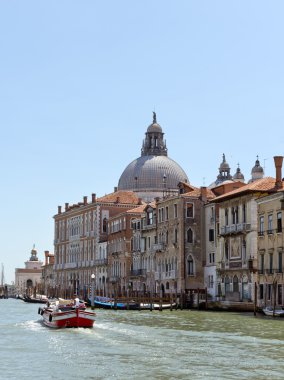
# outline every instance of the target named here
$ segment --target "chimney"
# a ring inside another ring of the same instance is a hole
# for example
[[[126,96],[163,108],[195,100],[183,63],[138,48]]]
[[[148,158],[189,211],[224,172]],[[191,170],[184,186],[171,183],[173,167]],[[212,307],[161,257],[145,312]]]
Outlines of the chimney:
[[[200,186],[201,194],[201,200],[204,202],[208,201],[207,200],[207,187],[203,186],[201,188]]]
[[[45,265],[48,265],[48,261],[49,251],[45,251],[44,254],[45,252]]]
[[[138,198],[138,205],[142,205],[142,198]]]
[[[116,201],[116,203],[120,203],[120,198],[121,197],[117,196]]]
[[[95,203],[96,201],[96,194],[94,193],[92,193],[92,203]]]
[[[62,207],[60,206],[58,206],[58,214],[61,214],[62,210],[61,212]]]
[[[117,192],[118,190],[118,188],[116,187],[114,187],[114,192]]]
[[[282,170],[283,156],[274,156],[274,160],[276,171],[276,180],[275,187],[278,188],[282,188]]]
[[[88,205],[87,204],[87,196],[84,196],[83,199],[84,206]]]
[[[69,203],[65,203],[65,211],[68,211],[69,205]]]

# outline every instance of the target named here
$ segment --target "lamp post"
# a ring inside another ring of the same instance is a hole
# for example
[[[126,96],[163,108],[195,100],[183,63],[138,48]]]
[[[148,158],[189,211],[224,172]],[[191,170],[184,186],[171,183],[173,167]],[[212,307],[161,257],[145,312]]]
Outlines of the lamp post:
[[[91,309],[94,310],[94,295],[95,279],[95,274],[91,274]]]

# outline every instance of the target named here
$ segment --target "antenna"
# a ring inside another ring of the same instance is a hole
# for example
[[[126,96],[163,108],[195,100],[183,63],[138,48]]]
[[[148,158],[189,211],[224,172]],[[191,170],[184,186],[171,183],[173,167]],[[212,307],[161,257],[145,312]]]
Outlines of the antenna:
[[[270,159],[269,158],[265,158],[266,159],[263,159],[264,164],[263,165],[263,169],[265,174],[265,164],[266,160]]]

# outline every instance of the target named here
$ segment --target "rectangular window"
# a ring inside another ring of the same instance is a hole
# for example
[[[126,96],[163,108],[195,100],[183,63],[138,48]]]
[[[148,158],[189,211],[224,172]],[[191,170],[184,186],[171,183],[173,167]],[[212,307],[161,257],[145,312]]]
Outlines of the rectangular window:
[[[282,302],[282,284],[278,284],[278,304],[280,305],[284,304]]]
[[[282,273],[283,271],[282,267],[283,263],[282,258],[282,252],[279,252],[278,255],[278,273]]]
[[[189,218],[193,218],[193,204],[191,203],[187,203],[186,206],[186,217]]]
[[[272,214],[269,214],[268,217],[268,229],[267,233],[270,234],[272,234],[273,230],[273,224],[272,226],[273,221]]]
[[[269,273],[272,274],[273,272],[273,254],[270,254],[269,257]]]
[[[148,238],[148,246],[149,250],[151,246],[151,240],[149,236]]]
[[[166,220],[170,219],[169,218],[169,211],[168,207],[165,208],[166,212]]]
[[[209,240],[210,242],[214,242],[214,229],[209,229]]]
[[[280,233],[282,232],[282,212],[278,212],[277,215],[277,232]]]
[[[259,287],[259,299],[261,299],[262,301],[263,297],[263,293],[264,295],[263,288],[263,284],[260,284]]]
[[[228,209],[225,209],[225,225],[227,226],[229,222],[228,221]]]
[[[245,223],[246,223],[246,206],[247,205],[243,204],[242,209],[242,222]]]
[[[147,211],[147,225],[152,225],[153,223],[153,211],[149,211],[148,213]]]
[[[267,293],[267,299],[270,300],[271,300],[272,290],[272,286],[273,285],[269,284],[267,286],[267,291],[268,295]]]
[[[260,274],[264,274],[264,254],[261,254],[260,257]]]
[[[259,235],[262,236],[264,235],[264,216],[260,216],[259,221]]]
[[[177,218],[178,216],[177,204],[174,204],[174,218]]]

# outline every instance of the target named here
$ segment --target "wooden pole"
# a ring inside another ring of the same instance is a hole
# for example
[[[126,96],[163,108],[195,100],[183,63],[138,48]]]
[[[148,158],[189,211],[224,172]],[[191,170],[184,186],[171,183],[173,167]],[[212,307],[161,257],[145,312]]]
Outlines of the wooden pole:
[[[256,316],[257,306],[257,284],[255,281],[254,292],[254,316]]]

